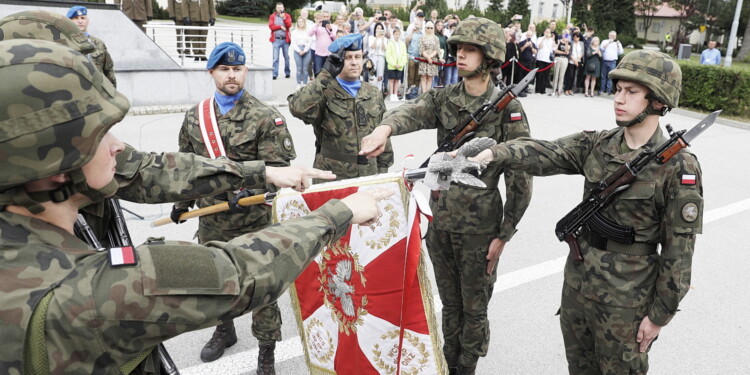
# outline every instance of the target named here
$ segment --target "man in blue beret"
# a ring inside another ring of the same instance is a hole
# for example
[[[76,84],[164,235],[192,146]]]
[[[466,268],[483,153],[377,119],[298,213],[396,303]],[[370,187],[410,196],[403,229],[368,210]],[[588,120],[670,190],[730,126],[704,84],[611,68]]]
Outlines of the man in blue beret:
[[[88,31],[89,19],[87,7],[81,6],[72,6],[65,15],[68,18],[76,24],[80,30],[96,48],[96,50],[88,55],[90,60],[105,76],[116,87],[116,79],[113,65],[113,61],[103,41],[93,36]]]
[[[357,156],[362,138],[378,125],[385,111],[383,94],[374,86],[359,79],[363,68],[363,34],[356,33],[338,38],[329,45],[328,49],[331,53],[327,58],[315,80],[298,90],[287,98],[291,114],[313,127],[316,138],[316,151],[314,166],[332,170],[339,180],[383,173],[393,164],[393,153],[389,142],[386,151],[377,158],[369,159]]]
[[[216,92],[187,111],[179,136],[179,150],[211,158],[226,157],[234,161],[263,160],[267,166],[289,166],[296,153],[284,117],[276,110],[250,95],[244,88],[247,71],[245,52],[237,44],[225,42],[218,45],[209,56],[206,68],[216,84]],[[177,202],[174,206],[171,217],[175,220],[196,203],[200,208],[229,201],[231,211],[201,217],[197,236],[201,244],[211,241],[227,241],[242,233],[255,232],[269,225],[271,221],[270,207],[263,205],[241,207],[236,203],[240,198],[266,192],[241,190],[233,193],[223,194],[194,201]],[[258,374],[274,374],[274,344],[281,339],[281,314],[275,302],[253,311],[252,332],[259,342]],[[212,337],[202,349],[200,357],[205,362],[213,361],[223,356],[224,350],[237,342],[233,320],[228,320],[217,327]]]

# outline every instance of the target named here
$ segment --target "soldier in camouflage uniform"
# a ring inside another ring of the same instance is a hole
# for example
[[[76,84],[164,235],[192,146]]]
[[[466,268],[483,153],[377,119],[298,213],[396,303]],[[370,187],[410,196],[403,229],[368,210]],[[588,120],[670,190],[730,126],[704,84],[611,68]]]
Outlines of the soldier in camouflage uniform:
[[[211,160],[191,153],[165,153],[159,154],[139,151],[126,144],[125,150],[117,155],[118,198],[139,203],[162,203],[194,199],[243,188],[251,189],[264,188],[268,183],[280,187],[292,187],[301,191],[309,186],[309,177],[329,180],[336,177],[329,173],[305,167],[266,167],[263,161],[232,162],[226,159]],[[12,14],[0,20],[0,40],[21,39],[39,39],[57,42],[84,54],[92,53],[96,49],[71,20],[62,15],[45,11],[35,10]],[[102,202],[84,207],[81,211],[96,236],[104,246],[110,246],[106,233],[112,218],[111,206]]]
[[[491,166],[482,173],[481,178],[488,187],[480,188],[454,183],[449,190],[433,196],[431,202],[434,218],[427,233],[426,242],[434,270],[442,304],[442,327],[444,339],[444,353],[452,374],[473,374],[479,357],[486,356],[490,336],[487,310],[497,276],[496,265],[506,243],[511,240],[531,198],[532,179],[524,173]],[[460,23],[447,43],[457,58],[459,74],[464,78],[462,82],[423,94],[415,100],[390,111],[374,132],[362,141],[362,154],[376,155],[391,134],[402,134],[422,129],[438,128],[438,141],[445,138],[450,131],[498,92],[490,78],[490,68],[500,65],[505,56],[504,31],[493,21],[482,18],[471,18]],[[476,130],[476,137],[489,137],[500,143],[516,138],[529,136],[529,128],[521,103],[513,99],[503,111],[489,113]],[[497,186],[503,173],[506,187],[505,206]]]
[[[315,80],[288,96],[289,108],[292,115],[313,126],[316,139],[315,145],[316,151],[314,167],[333,171],[341,179],[373,175],[386,172],[393,163],[393,155],[389,141],[386,147],[386,151],[374,160],[358,157],[360,141],[379,124],[385,111],[383,96],[376,87],[359,79],[362,69],[362,34],[353,34],[338,39],[329,46],[330,56]]]
[[[234,161],[263,160],[267,165],[288,166],[296,156],[292,140],[283,116],[274,108],[266,105],[243,89],[247,70],[244,51],[239,46],[229,41],[218,45],[211,54],[206,68],[214,80],[217,89],[208,105],[212,105],[215,115],[209,120],[214,121],[224,148],[220,154]],[[226,241],[243,233],[253,232],[268,226],[271,221],[271,208],[266,205],[256,205],[244,208],[237,206],[235,201],[242,197],[264,193],[262,189],[251,192],[247,190],[241,191],[237,196],[225,194],[204,198],[197,202],[200,208],[228,201],[234,206],[232,211],[201,217],[197,236],[201,244],[211,241]],[[275,342],[281,340],[281,313],[275,302],[253,312],[252,334],[259,340],[259,353],[258,374],[274,374],[274,354]],[[179,151],[190,152],[207,157],[213,156],[205,145],[211,141],[204,138],[202,128],[211,129],[209,124],[201,124],[199,111],[203,102],[191,108],[186,114],[179,136]],[[205,362],[214,361],[222,356],[225,348],[234,345],[237,340],[234,323],[230,320],[217,326],[213,336],[201,351],[201,359]],[[176,218],[196,202],[188,201],[175,203]]]
[[[113,61],[104,43],[101,39],[95,37],[87,31],[90,20],[88,17],[88,13],[87,8],[80,6],[75,6],[70,8],[66,15],[66,17],[72,20],[80,30],[97,49],[89,55],[92,62],[105,76],[116,88],[116,79],[113,65]]]
[[[632,186],[618,195],[601,212],[610,222],[635,229],[635,244],[622,244],[594,231],[587,232],[579,241],[584,260],[579,262],[568,259],[565,269],[560,321],[566,348],[569,372],[577,374],[645,374],[648,369],[648,350],[663,326],[667,325],[677,312],[679,303],[689,289],[695,238],[702,230],[702,214],[703,206],[701,169],[696,157],[684,149],[663,165],[652,163],[639,173]],[[620,127],[606,131],[588,131],[552,141],[525,139],[498,145],[481,153],[477,159],[485,161],[495,160],[498,167],[522,170],[534,175],[579,174],[586,176],[584,190],[588,191],[646,148],[653,150],[667,140],[659,124],[659,117],[678,105],[681,86],[681,69],[668,55],[654,51],[642,50],[629,53],[610,74],[616,88],[614,100],[616,124]]]
[[[223,319],[234,317],[277,299],[325,245],[346,233],[351,223],[369,224],[379,215],[376,200],[388,197],[388,192],[364,192],[331,202],[305,217],[225,242],[216,241],[206,245],[153,240],[136,249],[130,247],[97,252],[72,234],[79,206],[99,201],[129,182],[116,175],[116,156],[126,147],[107,131],[125,116],[130,104],[84,56],[60,44],[38,40],[0,41],[0,76],[5,77],[0,107],[0,151],[5,162],[0,164],[0,285],[4,286],[0,301],[0,374],[46,373],[75,374],[131,373],[156,344],[187,331],[208,327]],[[199,196],[202,188],[214,183],[227,184],[232,180],[223,175],[191,186],[183,183],[181,194]],[[48,91],[67,95],[38,95]],[[143,195],[143,188],[129,193]]]

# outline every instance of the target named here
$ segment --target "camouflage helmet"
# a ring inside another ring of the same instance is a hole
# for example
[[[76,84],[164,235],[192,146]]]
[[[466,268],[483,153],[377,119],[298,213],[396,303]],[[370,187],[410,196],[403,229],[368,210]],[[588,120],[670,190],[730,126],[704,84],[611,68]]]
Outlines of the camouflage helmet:
[[[624,56],[616,68],[609,73],[609,76],[615,84],[619,79],[635,82],[647,87],[651,92],[651,96],[663,103],[670,108],[677,107],[681,91],[681,83],[682,75],[680,66],[668,55],[661,52],[650,50],[639,50],[631,52]]]
[[[0,41],[4,40],[19,39],[38,39],[56,42],[67,46],[83,54],[94,52],[96,48],[71,20],[60,14],[50,12],[41,10],[31,10],[10,15],[0,20]]]
[[[0,42],[0,74],[3,78],[3,88],[0,92],[0,161],[0,195],[10,188],[35,180],[79,169],[93,158],[100,142],[111,126],[122,120],[129,108],[129,103],[84,55],[60,44],[41,40],[18,39]]]
[[[506,45],[505,42],[505,31],[496,23],[486,18],[479,18],[473,17],[461,21],[454,32],[448,40],[447,43],[452,55],[456,56],[457,44],[466,43],[476,45],[481,48],[483,53],[486,58],[502,62],[505,60]]]

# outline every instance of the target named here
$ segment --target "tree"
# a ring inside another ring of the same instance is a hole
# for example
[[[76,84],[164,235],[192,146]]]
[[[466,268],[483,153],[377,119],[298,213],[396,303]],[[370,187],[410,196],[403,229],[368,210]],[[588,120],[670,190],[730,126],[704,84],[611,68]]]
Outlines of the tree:
[[[611,1],[591,1],[590,6],[589,15],[583,19],[591,20],[587,24],[597,29],[597,34],[606,36],[608,32],[613,30],[622,35],[626,35],[634,37],[637,35],[635,31],[635,10],[633,1],[629,0],[615,0]]]
[[[662,4],[662,0],[637,0],[634,4],[635,12],[641,16],[643,20],[644,30],[644,40],[648,43],[648,31],[652,24],[654,14],[658,12],[661,8]]]
[[[523,21],[530,22],[530,13],[531,13],[528,0],[509,0],[508,2],[507,9],[508,13],[512,16],[518,14],[523,16]]]
[[[698,15],[698,0],[672,0],[668,4],[680,13],[678,29],[673,35],[672,42],[673,51],[679,51],[679,45],[686,42],[688,37],[689,33],[696,29],[697,27],[703,21],[695,17]]]

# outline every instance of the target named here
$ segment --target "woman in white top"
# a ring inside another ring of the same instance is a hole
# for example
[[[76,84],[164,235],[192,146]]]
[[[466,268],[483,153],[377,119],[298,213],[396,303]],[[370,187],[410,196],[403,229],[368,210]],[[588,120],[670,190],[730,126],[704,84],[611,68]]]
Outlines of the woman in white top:
[[[379,22],[374,25],[374,35],[368,37],[368,45],[369,49],[368,56],[374,65],[376,73],[376,81],[375,86],[382,91],[386,61],[385,57],[388,40],[385,36],[385,30],[382,23]]]
[[[539,94],[545,94],[547,82],[549,84],[549,72],[553,57],[552,56],[557,46],[554,36],[549,29],[544,29],[544,35],[538,39],[537,44],[538,49],[536,57],[536,66],[539,70],[536,75],[535,80],[535,92]]]
[[[570,44],[570,52],[567,71],[566,69],[563,88],[565,95],[573,95],[575,79],[578,75],[579,69],[583,69],[583,62],[585,54],[585,48],[584,44],[581,40],[581,34],[577,32],[572,34],[572,41]]]
[[[308,69],[312,56],[311,50],[313,43],[313,36],[308,35],[306,19],[300,17],[297,19],[296,26],[291,32],[291,41],[294,51],[294,57],[296,68],[297,90],[308,82]]]

